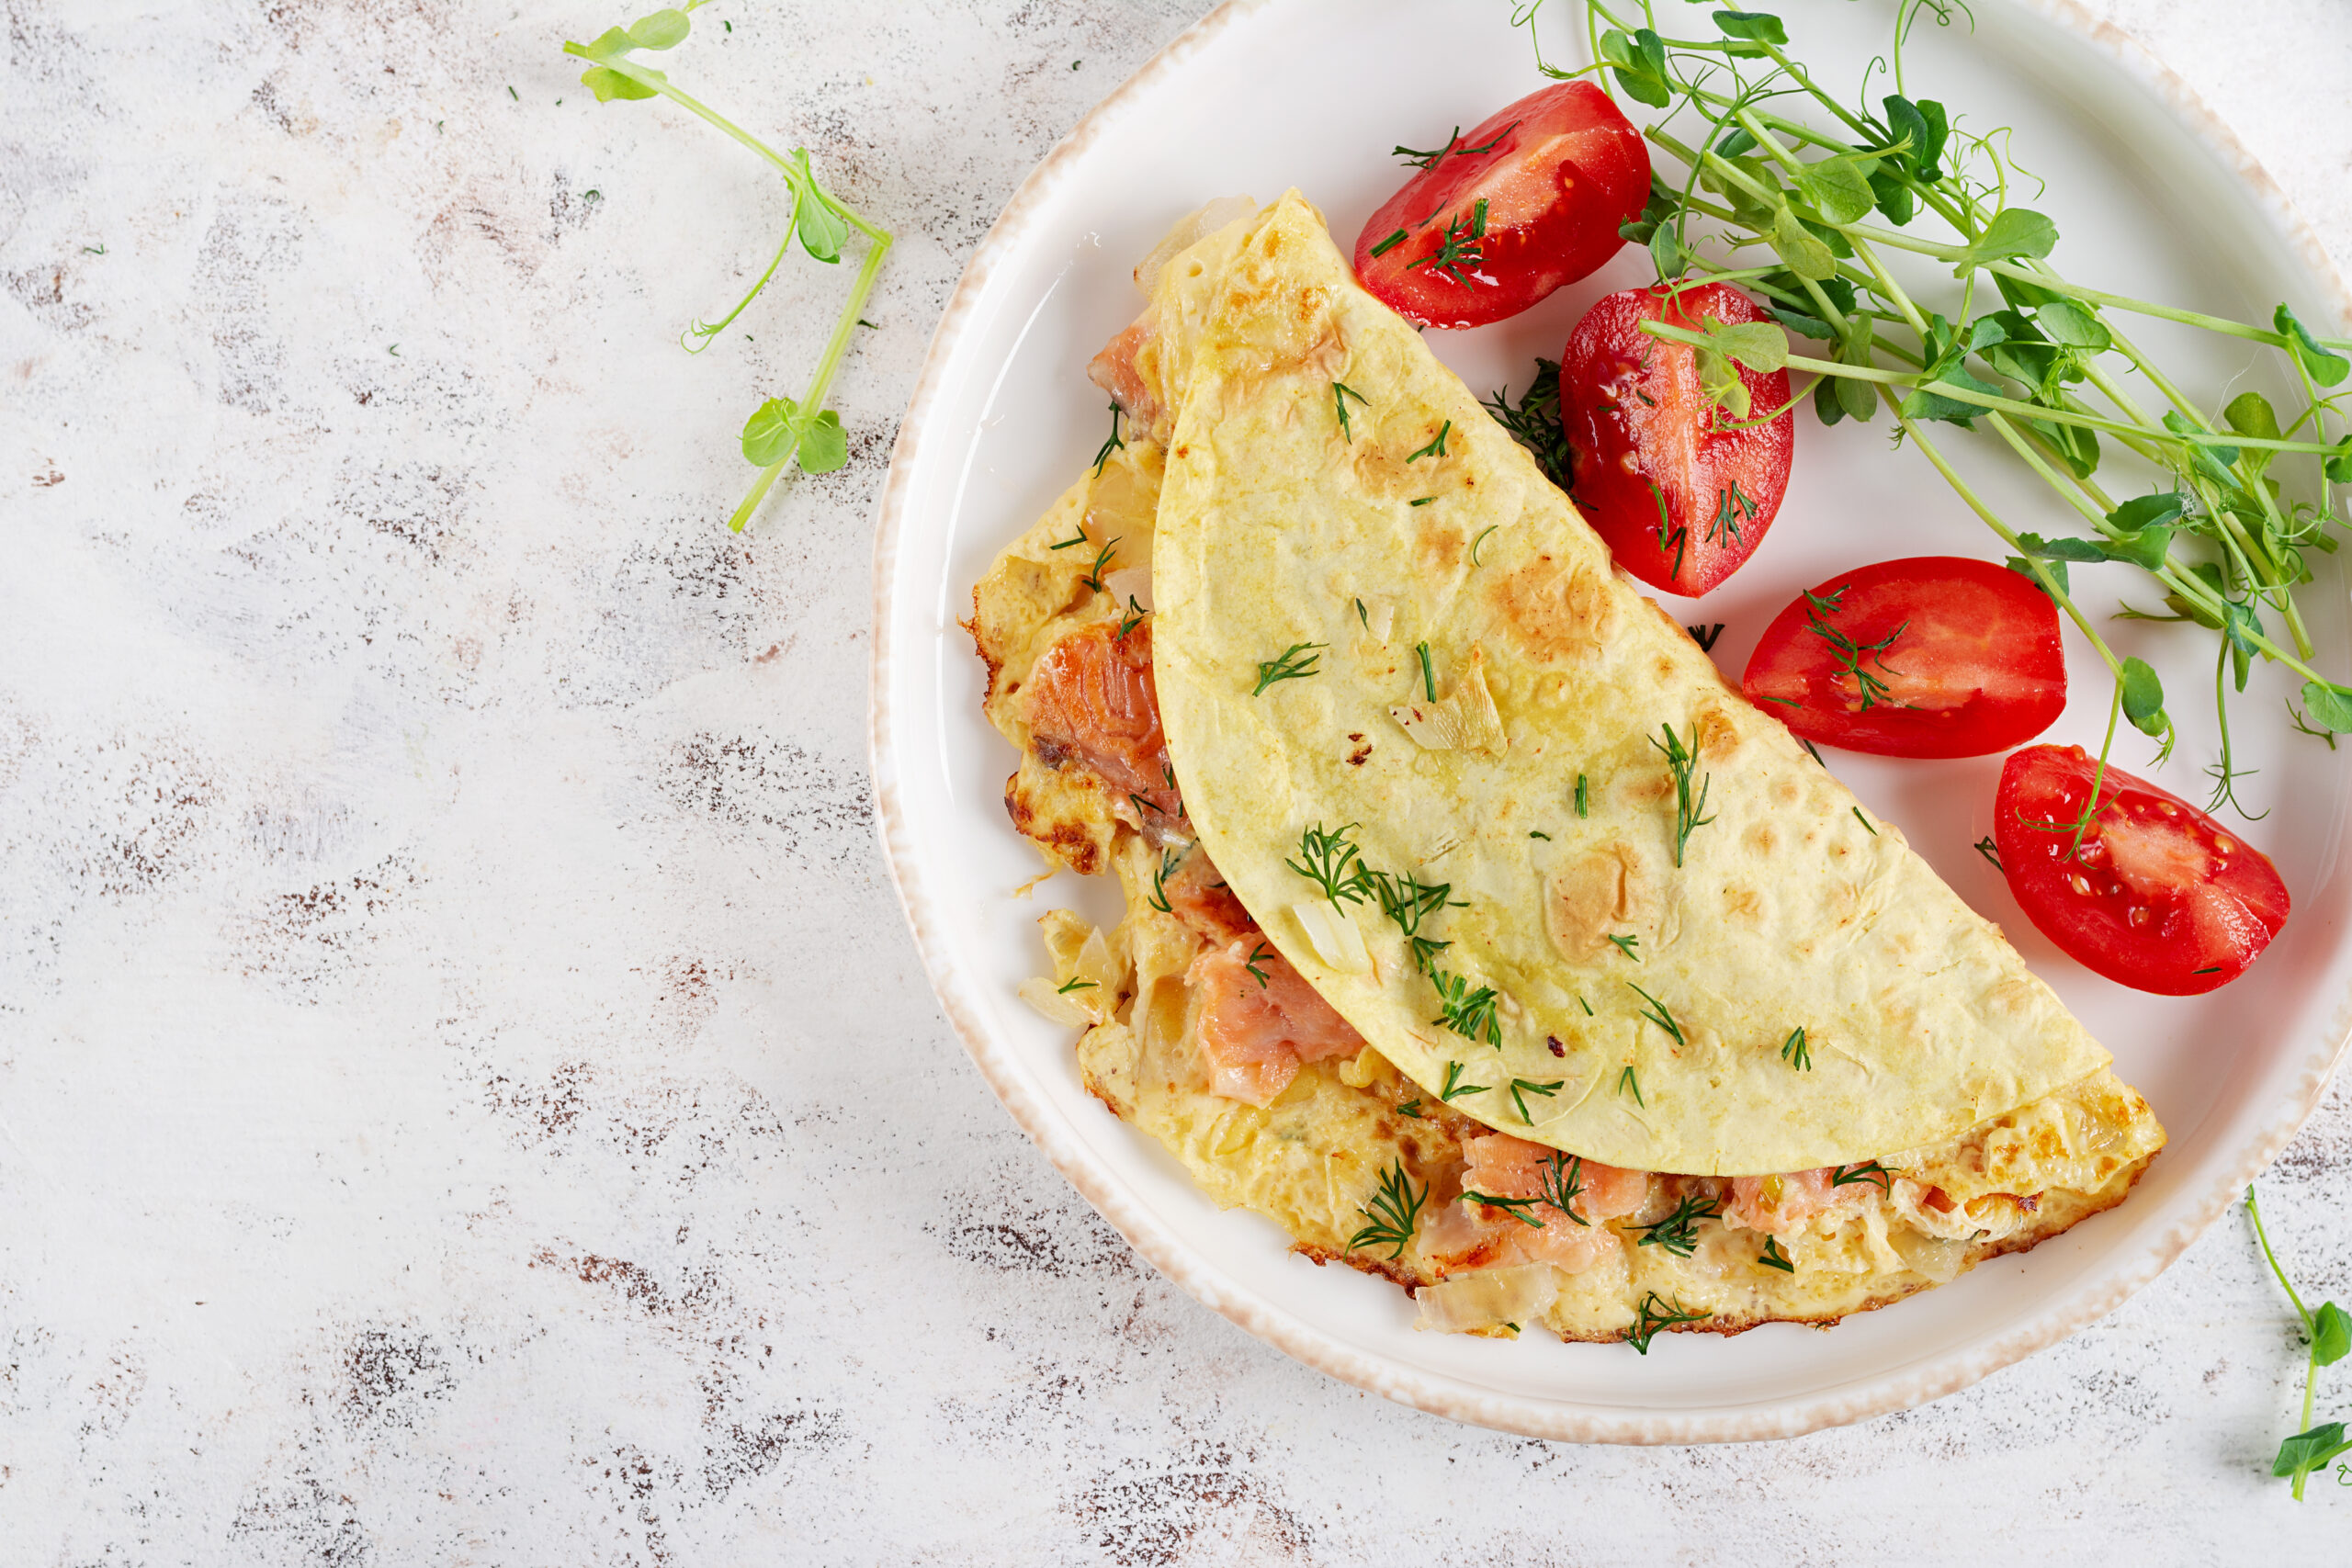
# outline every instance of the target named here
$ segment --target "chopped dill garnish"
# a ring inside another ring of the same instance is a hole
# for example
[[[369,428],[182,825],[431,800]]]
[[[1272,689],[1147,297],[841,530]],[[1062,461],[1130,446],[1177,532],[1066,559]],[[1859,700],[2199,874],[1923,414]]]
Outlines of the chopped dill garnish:
[[[1547,1099],[1555,1096],[1566,1080],[1553,1080],[1545,1084],[1514,1077],[1511,1082],[1510,1094],[1522,1122],[1532,1125],[1532,1118],[1525,1105],[1523,1095],[1532,1093]]]
[[[1075,976],[1057,987],[1057,994],[1067,995],[1082,988],[1099,988],[1096,982]]]
[[[1679,1303],[1660,1298],[1654,1291],[1646,1293],[1637,1309],[1635,1321],[1627,1337],[1627,1342],[1639,1353],[1646,1355],[1652,1339],[1657,1332],[1683,1324],[1703,1321],[1708,1314],[1684,1311]]]
[[[1369,628],[1368,613],[1363,600],[1358,597],[1353,600],[1354,607],[1363,628],[1368,634]]]
[[[1419,508],[1430,503],[1437,498],[1433,496],[1426,496],[1409,501],[1408,506],[1412,508]]]
[[[1474,541],[1470,552],[1471,564],[1475,567],[1480,564],[1480,548],[1485,538],[1498,529],[1499,525],[1491,525],[1480,533]]]
[[[1352,429],[1345,399],[1352,397],[1361,404],[1368,407],[1368,400],[1353,389],[1336,380],[1332,382],[1334,406],[1339,423],[1349,443],[1352,443]]]
[[[1617,947],[1623,954],[1638,963],[1642,961],[1638,951],[1639,938],[1637,934],[1629,933],[1623,935],[1607,935],[1606,940]]]
[[[1424,682],[1426,699],[1432,703],[1436,702],[1431,667],[1428,642],[1422,641],[1415,646]]]
[[[1425,456],[1448,457],[1446,446],[1447,438],[1451,429],[1451,419],[1445,421],[1437,435],[1426,446],[1409,455],[1406,460],[1408,464]]]
[[[1551,836],[1547,833],[1537,830],[1530,830],[1528,837],[1532,839],[1551,841]]]
[[[1830,1182],[1832,1188],[1851,1184],[1869,1184],[1876,1186],[1883,1192],[1891,1192],[1892,1174],[1875,1159],[1852,1166],[1839,1166],[1833,1170]]]
[[[1674,781],[1676,796],[1675,865],[1679,869],[1684,863],[1687,842],[1692,831],[1715,820],[1704,813],[1712,775],[1702,776],[1694,797],[1691,781],[1698,759],[1699,733],[1695,720],[1690,727],[1690,739],[1687,744],[1669,724],[1660,726],[1664,742],[1653,739],[1649,744],[1664,755]]]
[[[1794,1029],[1781,1048],[1780,1054],[1782,1059],[1797,1070],[1809,1070],[1812,1065],[1805,1029],[1801,1026]]]
[[[1359,848],[1346,837],[1358,826],[1352,822],[1327,832],[1318,822],[1302,830],[1298,860],[1284,860],[1289,868],[1320,886],[1327,899],[1334,904],[1361,902],[1373,883],[1372,874],[1362,863]]]
[[[1306,677],[1318,673],[1319,654],[1312,651],[1328,646],[1318,643],[1294,644],[1273,659],[1258,662],[1259,679],[1251,693],[1253,696],[1260,694],[1271,685],[1282,681]]]
[[[1759,1267],[1769,1268],[1792,1274],[1796,1271],[1793,1263],[1780,1247],[1776,1237],[1768,1235],[1762,1250],[1755,1260]]]
[[[1533,1197],[1510,1198],[1464,1190],[1462,1198],[1498,1210],[1531,1228],[1544,1228],[1547,1220],[1532,1212],[1545,1205],[1560,1210],[1573,1224],[1585,1228],[1590,1222],[1576,1213],[1572,1203],[1582,1193],[1581,1157],[1552,1149],[1538,1172],[1539,1193]]]
[[[1268,987],[1269,978],[1265,972],[1259,967],[1261,962],[1276,955],[1261,942],[1253,944],[1253,950],[1245,961],[1245,967],[1255,979],[1262,990]]]
[[[1461,1063],[1448,1062],[1444,1083],[1440,1091],[1440,1100],[1449,1103],[1472,1094],[1487,1091],[1487,1086],[1475,1086],[1463,1083]]]
[[[1391,1246],[1390,1259],[1397,1258],[1412,1238],[1418,1216],[1429,1194],[1427,1185],[1416,1190],[1400,1159],[1392,1162],[1388,1171],[1380,1178],[1374,1196],[1359,1210],[1367,1222],[1347,1243],[1349,1251]]]
[[[1643,1097],[1634,1067],[1630,1064],[1624,1066],[1618,1082],[1617,1090],[1620,1094],[1631,1092],[1638,1106],[1646,1109],[1645,1100]]]
[[[1862,813],[1858,806],[1852,808],[1853,814],[1858,821],[1874,837],[1878,836],[1875,829]]]
[[[1899,674],[1885,664],[1884,655],[1907,628],[1907,619],[1883,638],[1867,645],[1857,645],[1847,633],[1830,624],[1824,616],[1839,612],[1848,586],[1825,595],[1805,592],[1804,596],[1807,608],[1807,628],[1826,643],[1845,672],[1853,678],[1860,712],[1880,705],[1908,708],[1914,705],[1892,700],[1890,684],[1878,673],[1864,667],[1866,663],[1887,674]]]
[[[1499,998],[1492,986],[1470,987],[1467,977],[1431,968],[1428,976],[1439,995],[1442,1013],[1430,1023],[1441,1024],[1464,1037],[1500,1048],[1501,1035],[1496,1011]]]
[[[1102,544],[1088,573],[1080,580],[1081,585],[1096,592],[1107,592],[1102,581],[1102,574],[1114,558],[1115,546],[1121,541],[1118,537],[1113,537]]]
[[[1099,479],[1113,452],[1125,448],[1125,445],[1120,434],[1120,422],[1123,412],[1121,406],[1114,400],[1108,406],[1113,416],[1112,432],[1100,449],[1093,464],[1094,472]]]
[[[1710,652],[1726,626],[1723,622],[1711,625],[1688,626],[1684,628],[1703,652]]]
[[[1163,850],[1160,863],[1152,879],[1153,892],[1147,901],[1150,907],[1164,914],[1172,914],[1172,907],[1166,891],[1165,879],[1175,864],[1174,852]]]
[[[1688,1258],[1693,1254],[1697,1240],[1694,1227],[1702,1220],[1718,1217],[1723,1210],[1719,1201],[1701,1193],[1686,1194],[1668,1216],[1650,1224],[1634,1227],[1642,1232],[1638,1246],[1656,1246],[1672,1256]]]
[[[1413,1119],[1425,1119],[1426,1114],[1422,1109],[1420,1100],[1417,1097],[1409,1100],[1400,1103],[1395,1108],[1397,1113]]]
[[[1407,241],[1408,231],[1400,227],[1374,246],[1369,254],[1373,258],[1376,258]]]
[[[1429,916],[1447,907],[1462,907],[1451,898],[1451,884],[1422,884],[1410,873],[1398,876],[1371,871],[1368,883],[1385,915],[1400,929],[1416,970],[1425,975],[1433,975],[1432,964],[1437,954],[1451,945],[1450,941],[1439,941],[1419,934],[1421,922]]]
[[[1641,987],[1627,980],[1626,986],[1636,992],[1649,1005],[1640,1012],[1640,1016],[1660,1028],[1673,1039],[1678,1046],[1688,1043],[1679,1024],[1666,1006]]]
[[[1574,805],[1578,818],[1589,818],[1589,788],[1587,775],[1581,773],[1577,775],[1574,794]]]

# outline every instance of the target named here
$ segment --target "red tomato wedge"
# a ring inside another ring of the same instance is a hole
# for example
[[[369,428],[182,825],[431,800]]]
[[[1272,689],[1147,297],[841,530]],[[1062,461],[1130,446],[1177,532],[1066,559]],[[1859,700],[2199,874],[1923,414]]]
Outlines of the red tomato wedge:
[[[1357,242],[1352,260],[1364,288],[1408,320],[1425,326],[1467,328],[1507,319],[1602,265],[1623,243],[1619,227],[1639,217],[1648,199],[1651,166],[1645,141],[1603,91],[1587,81],[1546,86],[1423,154],[1427,165],[1374,213]]]
[[[1912,758],[1951,758],[1990,754],[2024,743],[2053,723],[2065,705],[2066,676],[2056,605],[2032,581],[2003,567],[1972,558],[1927,556],[1876,563],[1829,579],[1787,606],[1766,629],[1742,677],[1747,696],[1805,739],[1858,751]]]
[[[1786,373],[1737,369],[1758,423],[1732,427],[1701,386],[1693,348],[1644,334],[1640,322],[1657,320],[1697,332],[1710,320],[1736,325],[1765,319],[1748,297],[1725,284],[1684,287],[1671,300],[1663,286],[1623,291],[1599,300],[1573,331],[1563,354],[1559,380],[1561,413],[1573,460],[1571,495],[1625,570],[1654,587],[1679,595],[1702,595],[1729,577],[1757,547],[1780,507],[1791,468],[1794,425]]]
[[[2205,813],[2161,788],[2109,766],[2099,784],[2103,807],[2072,854],[2073,829],[2090,799],[2097,761],[2079,748],[2044,745],[2021,750],[2007,760],[1998,786],[1994,835],[2008,886],[2035,926],[2068,954],[2108,979],[2162,995],[2193,995],[2213,990],[2242,975],[2283,926],[2290,910],[2290,895],[2271,862]]]

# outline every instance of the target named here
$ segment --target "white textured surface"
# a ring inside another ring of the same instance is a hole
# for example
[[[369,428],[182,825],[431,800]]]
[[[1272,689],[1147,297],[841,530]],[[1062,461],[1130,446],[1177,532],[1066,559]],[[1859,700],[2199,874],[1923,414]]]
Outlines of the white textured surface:
[[[1285,1361],[1150,1276],[1011,1128],[934,1010],[874,850],[863,762],[869,517],[897,413],[961,262],[1034,159],[1189,16],[1174,4],[800,6],[699,27],[675,73],[780,142],[805,139],[840,191],[902,235],[838,389],[853,463],[775,502],[743,542],[717,526],[744,479],[732,431],[758,396],[797,388],[844,278],[803,264],[701,360],[672,339],[764,265],[778,194],[747,160],[662,105],[594,106],[554,49],[626,15],[556,6],[12,5],[0,85],[0,1562],[1390,1562],[1476,1542],[1528,1562],[1694,1562],[2233,1561],[2265,1549],[2341,1550],[2352,1490],[2323,1481],[2299,1511],[2264,1472],[2297,1397],[2302,1354],[2236,1220],[2108,1322],[1923,1411],[1763,1449],[1600,1451],[1505,1438],[1393,1408]],[[2342,261],[2352,262],[2352,14],[2327,0],[2109,5],[2265,158]],[[2352,1096],[2340,1087],[2265,1185],[2301,1274],[2320,1293],[2352,1292]]]

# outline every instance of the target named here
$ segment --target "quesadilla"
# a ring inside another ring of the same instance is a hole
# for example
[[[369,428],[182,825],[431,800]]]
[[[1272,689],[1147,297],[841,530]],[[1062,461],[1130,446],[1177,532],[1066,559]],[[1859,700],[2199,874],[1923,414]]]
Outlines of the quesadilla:
[[[1508,1335],[1536,1322],[1578,1340],[1835,1318],[1945,1280],[1986,1257],[2028,1247],[2122,1199],[2165,1136],[2144,1102],[2001,938],[1773,723],[1731,691],[1685,635],[1622,581],[1571,506],[1401,321],[1357,288],[1312,210],[1294,195],[1258,214],[1195,216],[1138,276],[1153,303],[1097,364],[1136,430],[1001,556],[976,591],[973,632],[989,671],[988,715],[1022,754],[1005,795],[1013,823],[1059,865],[1120,879],[1126,913],[1107,931],[1057,910],[1044,920],[1052,973],[1023,988],[1039,1010],[1082,1029],[1078,1057],[1097,1098],[1170,1150],[1216,1201],[1265,1213],[1307,1255],[1385,1274],[1416,1292],[1426,1326]]]

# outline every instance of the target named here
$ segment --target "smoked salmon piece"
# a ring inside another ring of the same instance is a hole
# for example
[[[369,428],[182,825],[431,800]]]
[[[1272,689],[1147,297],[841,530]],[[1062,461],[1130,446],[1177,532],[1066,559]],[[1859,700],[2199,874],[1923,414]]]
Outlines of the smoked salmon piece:
[[[1055,767],[1074,758],[1122,794],[1139,797],[1138,814],[1174,820],[1182,817],[1182,804],[1173,783],[1152,681],[1150,622],[1140,620],[1121,636],[1117,625],[1100,621],[1062,638],[1039,660],[1024,690],[1035,754]]]
[[[1361,1052],[1366,1043],[1279,953],[1264,942],[1241,940],[1203,952],[1191,965],[1185,979],[1199,991],[1198,1037],[1214,1093],[1262,1107],[1270,1104],[1290,1085],[1303,1064]]]

